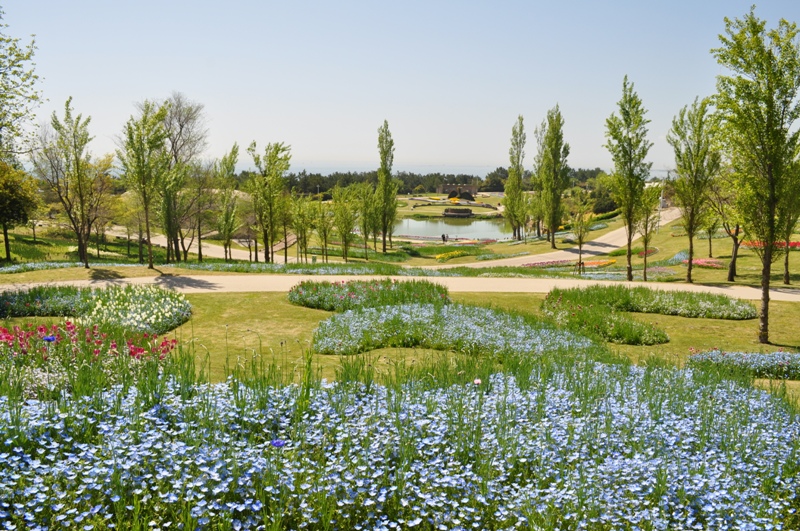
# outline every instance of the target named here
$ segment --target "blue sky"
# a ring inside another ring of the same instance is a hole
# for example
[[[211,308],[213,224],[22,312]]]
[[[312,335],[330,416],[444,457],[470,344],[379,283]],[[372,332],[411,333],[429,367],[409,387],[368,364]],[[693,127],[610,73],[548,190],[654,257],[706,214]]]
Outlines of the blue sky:
[[[740,17],[748,11],[752,0],[594,1],[512,1],[292,2],[175,0],[14,0],[3,5],[8,34],[20,37],[36,34],[36,67],[47,102],[39,109],[37,121],[46,119],[72,95],[75,111],[92,116],[93,154],[113,152],[116,138],[139,100],[165,98],[175,90],[205,105],[209,131],[208,158],[220,157],[236,141],[241,146],[279,141],[292,145],[292,171],[368,170],[378,167],[377,128],[387,119],[395,141],[395,170],[484,174],[507,163],[511,127],[522,113],[528,134],[525,164],[530,169],[535,149],[533,131],[549,109],[558,103],[565,118],[565,138],[571,145],[570,166],[611,168],[611,159],[604,146],[605,119],[616,110],[624,74],[629,76],[649,112],[652,168],[658,173],[673,166],[671,150],[665,140],[673,116],[683,106],[714,91],[716,75],[723,73],[708,50],[718,45],[724,17]],[[779,18],[800,22],[800,1],[776,0],[759,4],[756,13],[773,27]],[[239,169],[253,166],[242,148]]]

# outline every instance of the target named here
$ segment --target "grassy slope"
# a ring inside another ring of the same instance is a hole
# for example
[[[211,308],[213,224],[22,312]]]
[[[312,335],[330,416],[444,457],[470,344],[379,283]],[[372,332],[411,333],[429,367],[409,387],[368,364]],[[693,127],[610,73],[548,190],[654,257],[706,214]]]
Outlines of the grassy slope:
[[[205,366],[215,382],[224,379],[227,366],[246,363],[255,353],[275,362],[287,376],[301,370],[304,353],[308,350],[313,332],[318,322],[328,317],[330,312],[299,307],[289,304],[285,293],[222,293],[186,295],[194,307],[193,319],[173,332],[182,342],[193,348],[200,363]],[[611,349],[623,354],[639,364],[657,358],[672,364],[683,365],[691,349],[706,350],[717,347],[731,351],[771,351],[779,347],[800,349],[800,334],[794,324],[800,320],[800,303],[773,302],[771,317],[771,335],[776,346],[765,347],[755,342],[757,322],[696,319],[657,315],[633,314],[635,318],[655,322],[671,336],[669,344],[654,346],[634,346],[608,345]],[[539,316],[543,295],[511,293],[456,293],[451,296],[456,301],[524,312]],[[430,355],[429,351],[414,349],[381,349],[362,355],[382,371],[389,371],[393,363],[403,361],[410,363],[417,358]],[[340,364],[338,357],[316,355],[314,362],[324,378],[333,379]],[[12,319],[2,325],[19,324],[32,321],[28,319]],[[36,322],[57,321],[37,318]]]

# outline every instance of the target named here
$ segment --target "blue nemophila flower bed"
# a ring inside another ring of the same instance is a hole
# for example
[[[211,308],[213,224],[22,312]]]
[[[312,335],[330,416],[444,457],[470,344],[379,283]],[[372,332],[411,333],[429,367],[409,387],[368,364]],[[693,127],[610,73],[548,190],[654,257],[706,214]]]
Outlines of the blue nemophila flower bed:
[[[233,383],[195,387],[191,393],[173,381],[156,394],[114,389],[91,398],[63,400],[58,407],[34,401],[15,407],[0,397],[0,522],[8,529],[128,529],[143,521],[156,528],[197,529],[661,529],[796,529],[800,431],[797,418],[766,393],[721,380],[705,382],[692,371],[649,369],[582,362],[560,364],[552,361],[538,364],[523,385],[510,375],[496,374],[483,383],[424,389],[411,385],[354,389],[354,385],[251,387]]]
[[[482,354],[539,353],[571,349],[580,349],[590,345],[589,340],[571,333],[557,330],[543,324],[538,324],[522,317],[491,309],[454,304],[444,306],[431,304],[404,304],[381,307],[357,309],[334,315],[320,324],[313,337],[313,350],[323,354],[353,354],[383,347],[419,347],[472,354]]]
[[[758,378],[789,379],[800,379],[800,354],[782,351],[766,353],[727,352],[719,350],[710,351],[691,355],[688,360],[688,366],[702,368],[723,368],[745,373]]]

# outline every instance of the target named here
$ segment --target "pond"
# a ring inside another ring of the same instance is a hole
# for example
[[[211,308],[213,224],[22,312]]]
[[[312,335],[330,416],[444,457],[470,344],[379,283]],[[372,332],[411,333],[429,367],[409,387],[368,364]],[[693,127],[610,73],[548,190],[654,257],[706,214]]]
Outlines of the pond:
[[[474,239],[506,239],[511,237],[512,231],[511,226],[502,218],[489,219],[459,218],[446,218],[421,220],[406,218],[398,221],[395,225],[394,236],[402,236],[436,238],[440,238],[442,234],[446,234],[451,238]]]

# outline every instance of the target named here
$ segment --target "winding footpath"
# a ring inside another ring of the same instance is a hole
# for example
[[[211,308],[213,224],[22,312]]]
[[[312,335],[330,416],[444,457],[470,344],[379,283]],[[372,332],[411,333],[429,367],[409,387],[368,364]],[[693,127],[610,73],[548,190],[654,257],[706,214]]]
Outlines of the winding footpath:
[[[333,282],[387,278],[383,276],[375,276],[272,274],[252,274],[189,275],[179,274],[169,274],[152,277],[139,277],[104,280],[87,280],[51,282],[45,284],[101,287],[110,285],[141,284],[154,284],[189,294],[200,293],[253,292],[286,292],[301,281],[310,279]],[[414,277],[402,276],[392,278],[399,280],[428,280],[447,287],[451,292],[512,293],[547,293],[554,288],[568,288],[592,285],[618,285],[621,281],[608,281],[574,278],[509,278],[487,277]],[[761,290],[755,287],[739,285],[708,285],[671,282],[626,282],[627,287],[641,286],[668,291],[686,291],[715,293],[748,300],[760,300]],[[482,268],[496,266],[517,266],[532,261],[577,260],[577,247],[540,254],[466,264],[461,266]],[[626,244],[625,228],[619,228],[583,245],[583,253],[587,256],[603,255]],[[770,300],[800,302],[800,289],[780,286],[770,289]],[[660,225],[666,225],[681,216],[677,208],[663,210]],[[0,290],[23,289],[46,283],[18,283],[0,286]],[[218,246],[204,246],[204,254],[213,255],[211,248]],[[438,266],[430,269],[446,269],[454,266]]]

